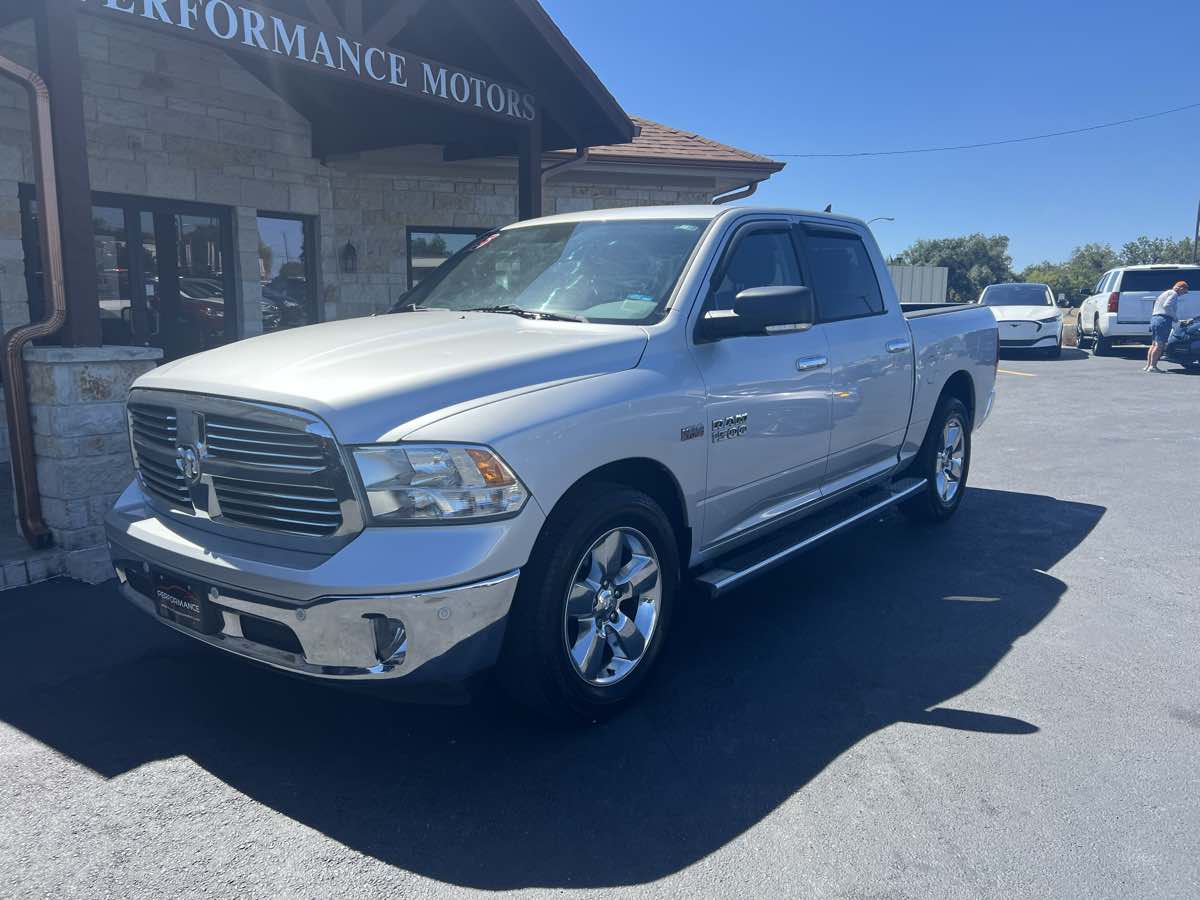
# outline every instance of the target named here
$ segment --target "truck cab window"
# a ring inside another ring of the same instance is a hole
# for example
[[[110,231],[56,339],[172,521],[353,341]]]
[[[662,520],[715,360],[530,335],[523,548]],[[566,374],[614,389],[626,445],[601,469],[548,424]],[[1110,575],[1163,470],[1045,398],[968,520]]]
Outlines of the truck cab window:
[[[775,231],[757,231],[747,235],[738,242],[718,284],[713,292],[712,309],[732,310],[737,293],[750,288],[770,286],[804,285],[790,235],[785,230]]]
[[[862,240],[857,235],[826,232],[810,232],[807,237],[808,256],[812,269],[812,279],[819,318],[823,321],[834,321],[884,313],[884,304],[875,271]]]

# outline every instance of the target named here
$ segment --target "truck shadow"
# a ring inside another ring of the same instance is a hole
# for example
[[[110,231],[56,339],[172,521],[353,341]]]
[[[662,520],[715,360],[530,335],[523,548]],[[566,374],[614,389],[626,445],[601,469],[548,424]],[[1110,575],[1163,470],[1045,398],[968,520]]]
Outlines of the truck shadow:
[[[445,883],[490,889],[632,885],[655,880],[695,863],[754,826],[862,739],[895,723],[914,723],[1024,740],[1048,723],[1026,723],[1000,709],[965,710],[943,705],[979,682],[1060,602],[1067,585],[1045,572],[1083,541],[1104,514],[1104,508],[1035,495],[975,489],[952,526],[919,529],[890,513],[717,603],[694,600],[679,619],[657,678],[641,704],[609,724],[568,733],[539,727],[491,700],[457,708],[405,706],[300,682],[240,663],[167,631],[125,605],[111,585],[96,590],[61,582],[6,595],[0,613],[0,719],[109,779],[151,761],[182,755],[245,795],[364,854]]]

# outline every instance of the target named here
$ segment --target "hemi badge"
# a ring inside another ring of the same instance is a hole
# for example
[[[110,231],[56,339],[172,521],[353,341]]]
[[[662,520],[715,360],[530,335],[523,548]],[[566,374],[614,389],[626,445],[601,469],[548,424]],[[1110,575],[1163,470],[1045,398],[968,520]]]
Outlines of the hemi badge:
[[[681,441],[687,441],[703,437],[705,433],[705,426],[702,424],[695,424],[681,428],[681,433],[680,437]]]

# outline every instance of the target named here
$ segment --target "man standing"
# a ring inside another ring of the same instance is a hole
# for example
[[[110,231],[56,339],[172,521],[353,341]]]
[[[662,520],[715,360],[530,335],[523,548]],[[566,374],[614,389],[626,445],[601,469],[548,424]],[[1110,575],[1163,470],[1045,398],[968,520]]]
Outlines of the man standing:
[[[1181,279],[1170,289],[1164,292],[1157,298],[1153,308],[1150,327],[1152,342],[1147,358],[1147,364],[1143,371],[1158,373],[1165,373],[1157,364],[1164,351],[1172,329],[1178,317],[1177,312],[1179,299],[1189,291],[1189,285]]]

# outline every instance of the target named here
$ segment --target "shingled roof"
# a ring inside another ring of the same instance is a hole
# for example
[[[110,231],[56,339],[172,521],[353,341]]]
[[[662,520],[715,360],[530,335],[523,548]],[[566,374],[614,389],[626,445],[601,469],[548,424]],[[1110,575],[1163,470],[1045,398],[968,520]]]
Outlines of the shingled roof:
[[[632,121],[640,128],[640,134],[631,143],[592,147],[590,151],[591,158],[598,162],[665,163],[675,166],[692,166],[708,168],[738,169],[768,175],[781,171],[785,164],[764,156],[724,144],[695,133],[681,130],[637,116],[631,116]]]

